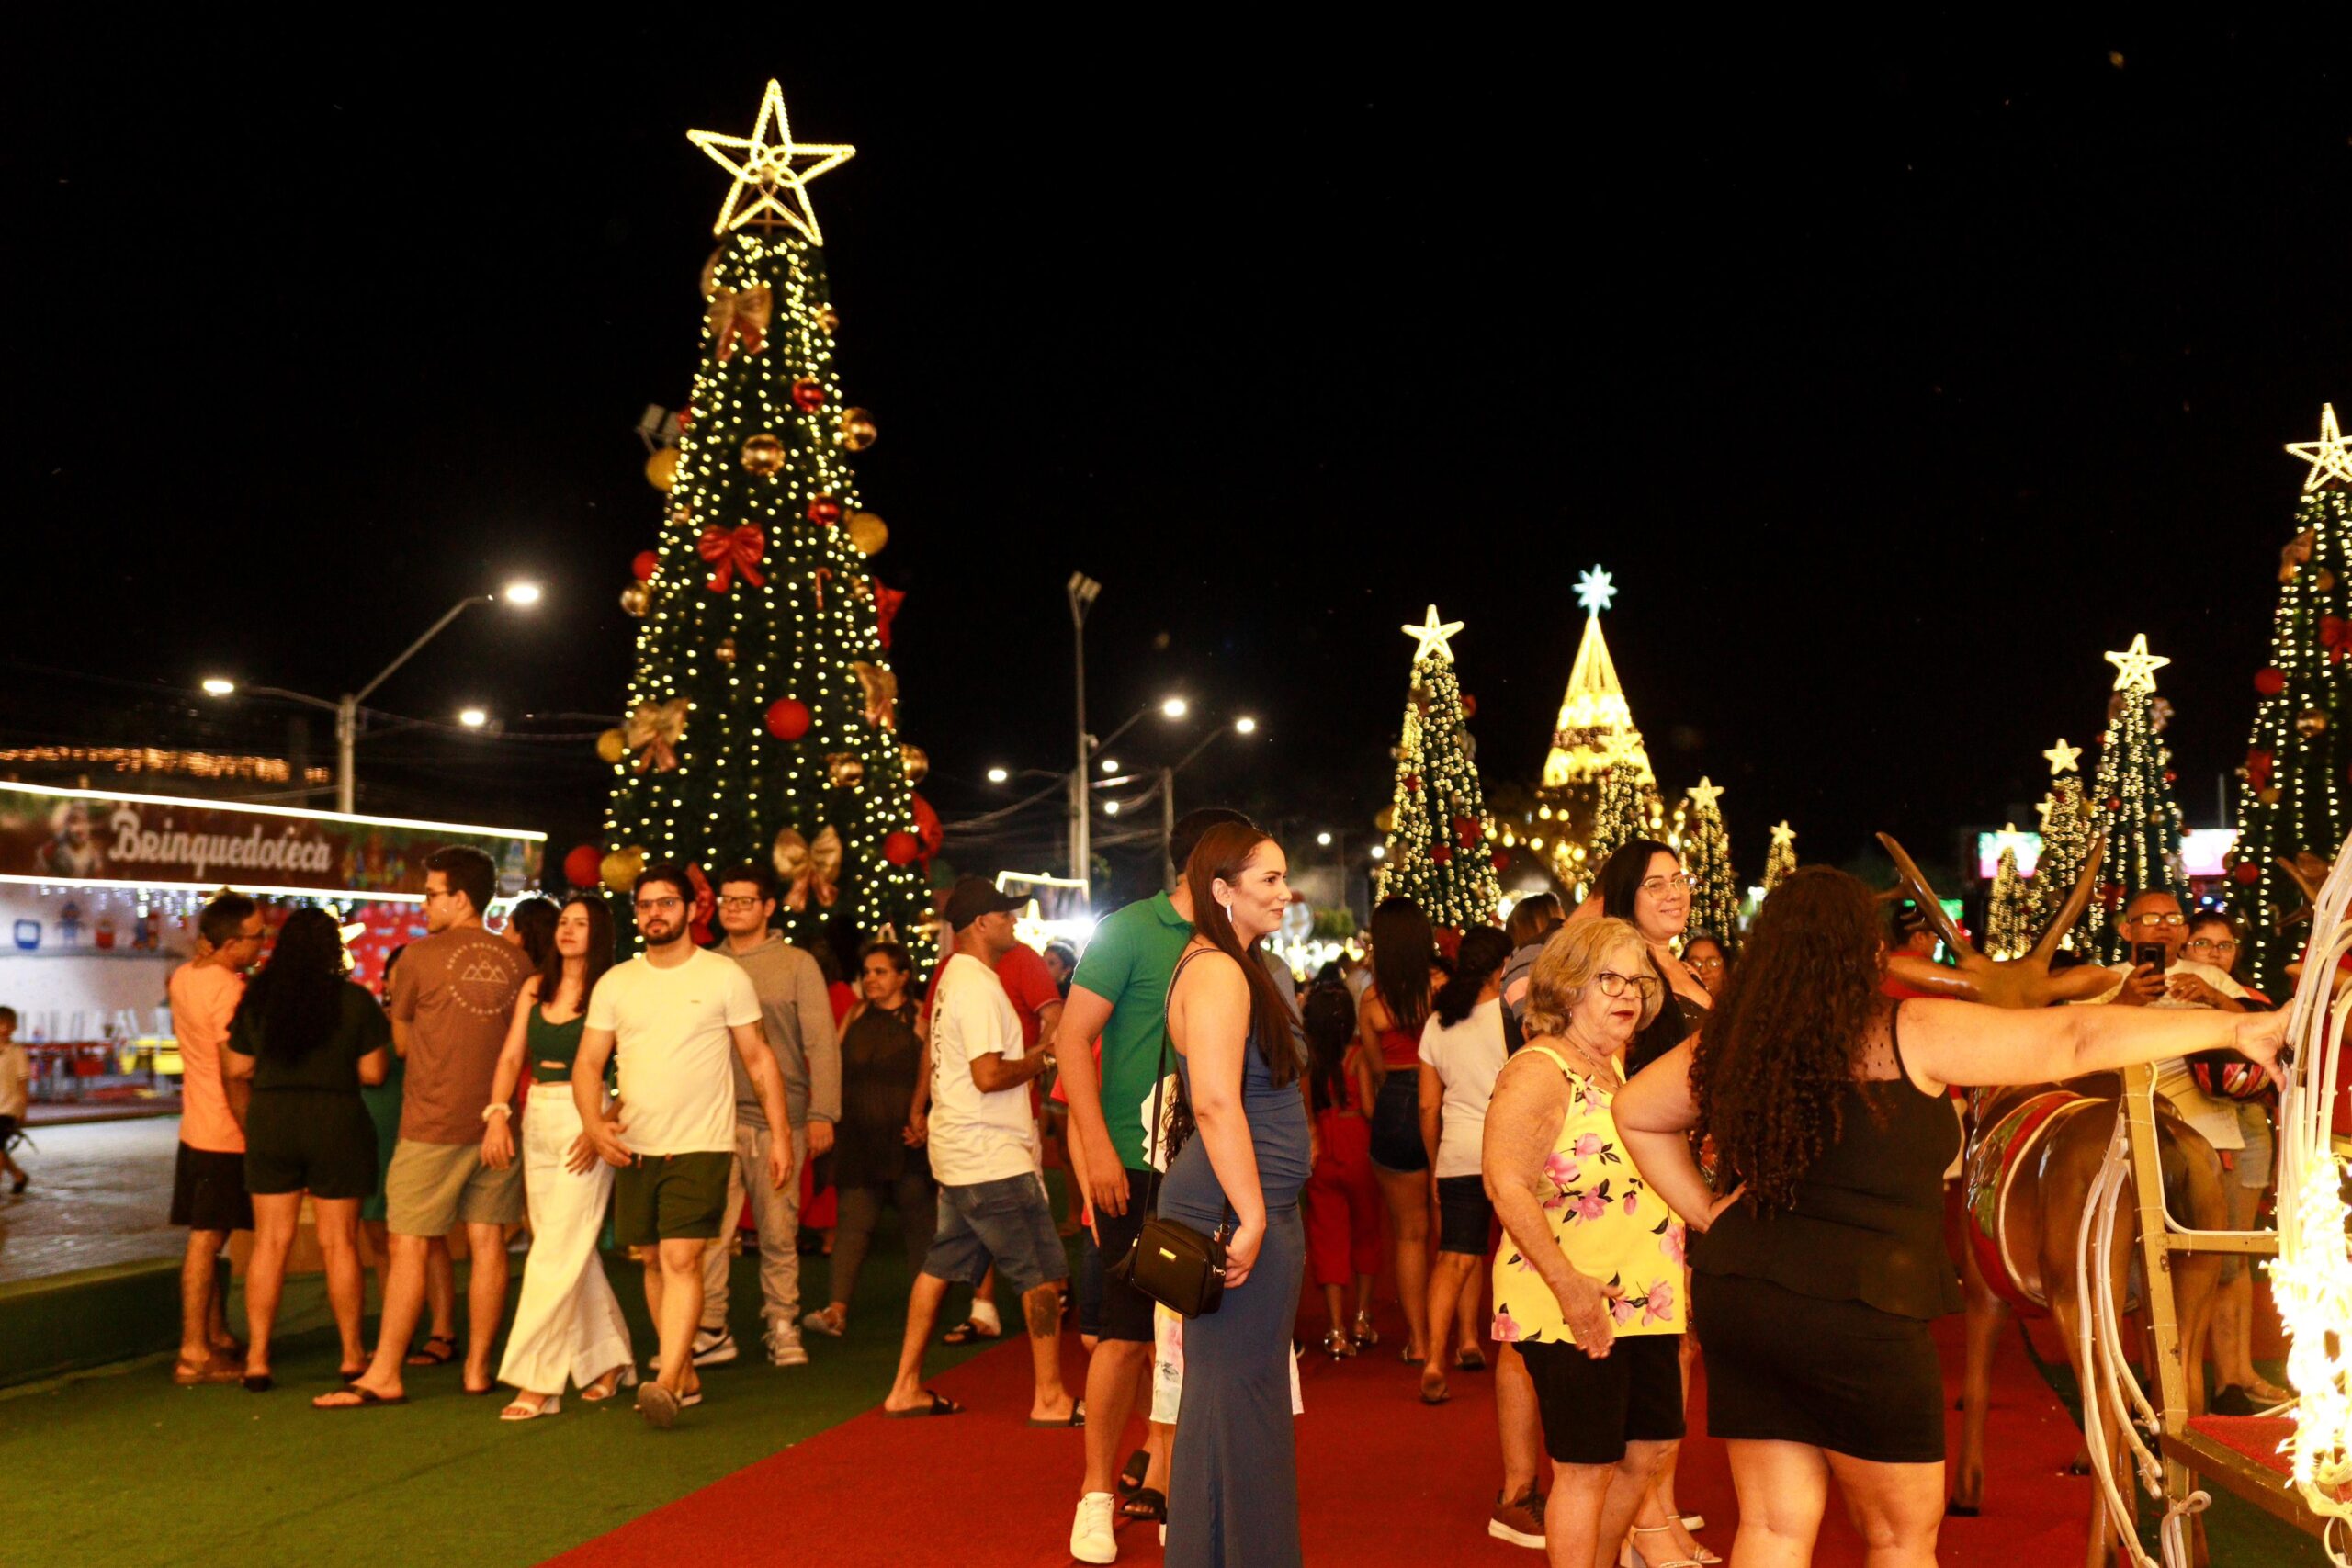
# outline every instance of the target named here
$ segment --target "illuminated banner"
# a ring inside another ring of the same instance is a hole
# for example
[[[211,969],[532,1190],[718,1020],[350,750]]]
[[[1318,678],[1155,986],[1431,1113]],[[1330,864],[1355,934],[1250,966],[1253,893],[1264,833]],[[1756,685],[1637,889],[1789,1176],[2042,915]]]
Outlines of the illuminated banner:
[[[2235,845],[2236,833],[2234,829],[2195,829],[2184,832],[2182,850],[2184,874],[2193,878],[2215,877],[2226,874],[2226,857]],[[1978,832],[1977,855],[1980,880],[1990,882],[1996,875],[1999,854],[2004,847],[2015,848],[2019,874],[2029,876],[2035,873],[2042,840],[2039,832]]]
[[[301,809],[0,783],[0,878],[21,881],[110,883],[138,886],[236,887],[376,897],[417,897],[424,892],[425,857],[444,845],[468,844],[491,855],[502,892],[513,893],[537,882],[543,853],[543,833],[326,813]]]

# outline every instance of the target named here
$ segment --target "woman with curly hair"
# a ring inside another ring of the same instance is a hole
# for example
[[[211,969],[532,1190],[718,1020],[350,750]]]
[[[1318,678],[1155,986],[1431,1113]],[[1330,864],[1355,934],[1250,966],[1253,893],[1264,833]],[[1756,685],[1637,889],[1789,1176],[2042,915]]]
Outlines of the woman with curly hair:
[[[1726,1441],[1742,1517],[1733,1561],[1742,1568],[1809,1562],[1832,1475],[1877,1568],[1932,1565],[1944,1495],[1941,1379],[1928,1322],[1962,1305],[1941,1236],[1941,1179],[1961,1134],[1943,1101],[1948,1087],[2043,1083],[2211,1049],[2233,1049],[2269,1071],[2283,1038],[2283,1016],[2098,1008],[2006,1010],[1959,1001],[1885,998],[1879,989],[1884,957],[1872,895],[1855,878],[1828,867],[1796,871],[1765,902],[1725,992],[1701,1031],[1640,1076],[1617,1098],[1617,1122],[1640,1175],[1691,1224],[1693,1314],[1702,1325],[1711,1434]],[[1695,1128],[1713,1137],[1729,1195],[1716,1199],[1699,1174],[1688,1134]]]

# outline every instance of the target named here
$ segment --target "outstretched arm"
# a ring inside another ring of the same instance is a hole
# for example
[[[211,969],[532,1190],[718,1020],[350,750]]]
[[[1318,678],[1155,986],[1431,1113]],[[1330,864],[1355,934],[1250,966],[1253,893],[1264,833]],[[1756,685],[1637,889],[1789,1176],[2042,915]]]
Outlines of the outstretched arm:
[[[2060,1080],[2213,1050],[2234,1050],[2260,1066],[2277,1083],[2276,1056],[2284,1040],[2287,1014],[2233,1013],[2211,1010],[2077,1007],[2019,1010],[1941,1000],[1913,1000],[1902,1005],[1897,1024],[1905,1060],[1917,1087],[1933,1093],[1947,1086],[2000,1086]]]

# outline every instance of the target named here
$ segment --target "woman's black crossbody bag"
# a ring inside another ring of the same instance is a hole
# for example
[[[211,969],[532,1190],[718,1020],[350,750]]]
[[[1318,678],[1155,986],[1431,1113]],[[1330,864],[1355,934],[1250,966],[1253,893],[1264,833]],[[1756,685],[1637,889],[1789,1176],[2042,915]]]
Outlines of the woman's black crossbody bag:
[[[1144,1219],[1136,1242],[1126,1256],[1109,1264],[1107,1273],[1185,1318],[1215,1314],[1221,1303],[1227,1260],[1225,1231],[1210,1234],[1156,1213],[1162,1166],[1171,1164],[1176,1154],[1164,1132],[1163,1108],[1170,1047],[1166,1013],[1153,1103],[1152,1135],[1161,1145],[1162,1160],[1153,1169]],[[1174,976],[1170,976],[1170,993],[1172,998]]]

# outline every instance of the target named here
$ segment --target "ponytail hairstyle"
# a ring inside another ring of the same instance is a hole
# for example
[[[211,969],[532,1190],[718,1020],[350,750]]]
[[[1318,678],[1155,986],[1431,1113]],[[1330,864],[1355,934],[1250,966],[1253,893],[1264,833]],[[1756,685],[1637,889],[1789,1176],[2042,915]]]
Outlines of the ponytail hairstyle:
[[[1273,1084],[1278,1087],[1296,1082],[1300,1069],[1297,1044],[1298,1021],[1260,956],[1257,941],[1244,946],[1214,892],[1215,881],[1238,884],[1247,864],[1260,845],[1272,841],[1270,835],[1245,822],[1220,822],[1209,828],[1199,839],[1184,870],[1194,911],[1193,923],[1195,933],[1240,964],[1251,994],[1251,1023]]]
[[[1438,991],[1431,1005],[1439,1024],[1449,1029],[1464,1021],[1478,1003],[1478,992],[1498,976],[1513,951],[1510,936],[1497,927],[1475,926],[1464,934],[1456,954],[1453,974]]]

